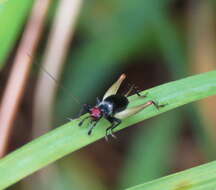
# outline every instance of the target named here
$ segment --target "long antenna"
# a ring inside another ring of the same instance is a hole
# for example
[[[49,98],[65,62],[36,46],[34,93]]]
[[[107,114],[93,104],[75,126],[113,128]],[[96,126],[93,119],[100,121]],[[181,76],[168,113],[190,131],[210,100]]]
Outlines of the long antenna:
[[[70,91],[66,88],[56,80],[56,78],[49,72],[41,65],[39,68],[40,69],[48,75],[56,84],[56,85],[60,87],[64,90],[68,92]],[[77,98],[73,95],[70,93],[70,95],[74,101],[80,105],[81,105],[81,102],[77,99],[79,98]],[[33,57],[29,54],[26,54],[30,57]],[[36,65],[36,63],[32,62],[32,63]]]
[[[41,65],[40,69],[42,69],[52,80],[53,78],[53,82],[54,80],[56,84],[64,90],[69,92],[70,91],[66,88],[56,80],[56,78],[50,73]],[[73,95],[70,93],[70,95],[74,101],[80,105],[81,105],[81,102],[77,99],[79,98],[77,98]]]

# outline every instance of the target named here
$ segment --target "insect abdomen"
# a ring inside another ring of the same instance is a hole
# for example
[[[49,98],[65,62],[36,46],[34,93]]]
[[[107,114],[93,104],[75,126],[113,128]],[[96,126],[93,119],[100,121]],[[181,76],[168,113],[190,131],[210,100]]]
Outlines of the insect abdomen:
[[[105,99],[104,101],[109,103],[112,104],[113,108],[113,114],[117,113],[126,109],[129,103],[128,99],[124,96],[116,94],[117,95],[112,95],[106,98]]]

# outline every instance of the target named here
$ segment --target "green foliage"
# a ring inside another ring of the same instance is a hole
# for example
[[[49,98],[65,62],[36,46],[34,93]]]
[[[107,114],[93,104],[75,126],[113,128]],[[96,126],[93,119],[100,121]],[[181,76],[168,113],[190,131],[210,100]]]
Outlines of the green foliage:
[[[130,190],[159,190],[163,189],[170,190],[213,190],[216,186],[216,179],[215,181],[216,175],[216,161],[203,165],[181,172],[168,176],[152,181],[133,187],[127,189]]]
[[[19,37],[23,26],[25,21],[26,21],[27,15],[30,10],[33,1],[31,0],[21,0],[23,1],[17,0],[4,0],[0,1],[0,52],[0,69],[2,68],[7,57],[14,46],[17,42],[18,38]]]
[[[128,64],[136,60],[142,59],[144,65],[149,58],[154,59],[159,63],[164,63],[173,80],[186,76],[188,70],[186,46],[183,45],[185,39],[190,39],[190,36],[186,36],[184,19],[182,20],[180,11],[175,9],[172,5],[177,1],[163,0],[91,0],[84,1],[80,21],[75,39],[79,39],[72,50],[63,77],[63,85],[84,103],[99,94],[103,88],[113,81],[113,76]],[[193,132],[200,143],[199,146],[205,151],[204,156],[211,155],[211,160],[215,158],[215,146],[210,137],[205,130],[207,123],[202,121],[202,115],[197,114],[197,108],[187,106],[182,109],[173,111],[163,115],[144,125],[149,129],[140,128],[139,134],[134,138],[132,144],[129,148],[127,159],[122,174],[120,187],[127,187],[137,184],[146,182],[165,175],[169,170],[170,154],[174,148],[180,131],[179,122],[183,115],[187,115],[189,122],[194,125]],[[0,189],[10,185],[37,170],[73,151],[78,149],[104,136],[104,129],[108,124],[103,121],[97,126],[92,136],[88,138],[86,127],[78,128],[75,120],[32,142],[0,161]],[[154,107],[150,107],[133,117],[127,119],[117,130],[153,116],[190,102],[215,94],[215,82],[213,74],[206,74],[204,78],[200,76],[195,80],[191,78],[166,84],[149,90],[148,99],[153,99],[161,103],[169,103],[166,107],[158,111]],[[0,0],[0,70],[4,65],[5,61],[14,47],[17,43],[33,2],[32,0]],[[186,181],[174,176],[157,180],[137,187],[142,189],[168,189],[172,187],[173,190],[204,189],[213,188],[215,184],[210,182],[215,177],[205,173],[198,178],[199,173],[208,169],[214,171],[215,162],[201,170],[193,170],[192,175],[197,180]],[[61,160],[60,169],[55,179],[51,179],[46,189],[62,189],[75,187],[73,183],[78,178],[87,180],[82,175],[78,175],[75,168],[69,168],[72,162]],[[68,92],[61,91],[57,104],[56,115],[57,121],[62,121],[62,118],[73,117],[78,108],[74,103]],[[47,29],[49,28],[59,1],[55,0],[49,13]],[[139,100],[135,97],[131,97],[131,106],[140,104],[147,100]],[[40,48],[38,60],[42,59],[43,52]],[[183,173],[177,175],[187,179],[187,174]],[[215,1],[210,1],[215,7]],[[47,32],[42,38],[46,39]],[[95,181],[99,180],[95,176]],[[92,174],[92,182],[94,177]]]
[[[91,137],[87,135],[87,122],[82,128],[78,127],[79,119],[76,119],[71,122],[64,125],[36,139],[22,147],[0,160],[0,174],[1,178],[0,183],[0,189],[6,188],[28,175],[66,155],[79,149],[104,137],[105,127],[109,127],[109,123],[104,120],[99,122]],[[212,71],[203,74],[197,75],[180,80],[161,85],[148,90],[148,98],[156,101],[161,104],[168,104],[159,110],[152,106],[129,118],[125,119],[121,126],[116,130],[119,130],[146,119],[167,111],[191,102],[216,94],[216,71]],[[140,98],[136,96],[130,96],[131,106],[140,105],[148,100],[145,98]],[[214,174],[210,175],[206,174],[211,180]],[[214,172],[214,166],[212,170]]]
[[[170,163],[172,159],[172,155],[176,146],[178,140],[178,136],[180,129],[180,118],[181,112],[178,110],[161,115],[154,120],[149,123],[145,124],[145,128],[143,127],[139,129],[137,134],[132,143],[132,145],[129,149],[128,156],[125,169],[122,173],[124,174],[121,186],[125,188],[155,179],[163,176],[168,173],[170,167],[169,163]],[[134,173],[136,175],[130,175]],[[147,130],[145,129],[147,126]]]

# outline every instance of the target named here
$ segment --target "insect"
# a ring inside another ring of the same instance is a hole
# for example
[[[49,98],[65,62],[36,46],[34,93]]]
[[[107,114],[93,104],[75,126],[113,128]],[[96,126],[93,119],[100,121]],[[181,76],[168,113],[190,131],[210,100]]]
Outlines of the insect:
[[[108,135],[110,135],[114,138],[116,138],[117,137],[113,134],[113,130],[122,123],[122,119],[126,118],[135,114],[147,107],[151,105],[153,105],[157,108],[163,107],[165,105],[159,105],[154,101],[149,101],[144,104],[137,106],[129,108],[127,108],[129,103],[128,96],[131,92],[132,91],[134,90],[136,94],[140,97],[146,97],[145,95],[141,96],[137,90],[134,85],[133,85],[125,95],[118,94],[117,92],[121,84],[126,77],[126,75],[122,74],[116,82],[108,89],[103,97],[101,101],[98,97],[97,100],[96,106],[92,107],[88,104],[84,104],[81,113],[84,111],[88,112],[89,114],[88,116],[84,118],[79,122],[79,126],[83,126],[81,125],[89,118],[91,118],[90,124],[91,124],[89,129],[88,131],[88,135],[91,135],[92,131],[98,122],[101,118],[104,118],[109,121],[111,125],[106,129],[105,139],[108,140]]]
[[[141,105],[129,108],[127,108],[127,107],[129,103],[128,96],[133,90],[140,97],[147,97],[144,95],[140,95],[138,91],[134,85],[132,85],[128,92],[124,95],[117,94],[117,92],[121,84],[127,76],[123,73],[116,82],[108,89],[103,97],[102,101],[100,101],[98,97],[97,100],[96,106],[92,107],[88,104],[84,104],[82,109],[79,115],[80,115],[85,111],[89,113],[89,116],[86,117],[80,121],[78,125],[82,127],[83,122],[89,118],[91,118],[91,122],[90,120],[91,125],[88,132],[88,135],[91,135],[92,131],[100,119],[103,118],[107,119],[111,124],[111,126],[106,129],[105,139],[108,140],[108,135],[110,135],[114,138],[117,138],[116,137],[113,133],[114,128],[121,124],[122,120],[123,119],[131,116],[134,115],[145,108],[151,105],[153,105],[157,108],[163,107],[166,105],[158,105],[155,101],[151,100]],[[41,67],[42,70],[58,85],[65,90],[67,90],[65,87],[59,84],[55,77],[50,74],[45,68]],[[80,101],[74,96],[70,96],[79,104],[80,104]],[[68,118],[70,121],[74,119]]]

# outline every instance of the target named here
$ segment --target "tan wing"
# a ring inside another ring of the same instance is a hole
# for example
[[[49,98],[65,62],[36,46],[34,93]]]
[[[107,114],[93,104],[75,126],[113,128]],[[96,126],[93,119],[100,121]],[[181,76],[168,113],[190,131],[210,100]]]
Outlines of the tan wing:
[[[115,95],[117,92],[121,84],[126,77],[125,73],[124,75],[123,73],[119,78],[106,92],[103,98],[103,100],[107,97],[111,95]]]
[[[134,115],[142,110],[147,107],[151,105],[152,105],[152,101],[150,101],[146,103],[141,105],[129,108],[123,111],[116,114],[115,115],[116,118],[123,119],[131,116]]]

